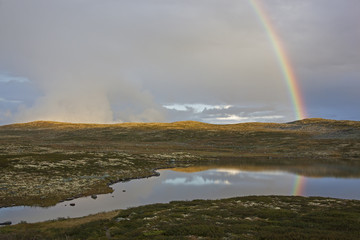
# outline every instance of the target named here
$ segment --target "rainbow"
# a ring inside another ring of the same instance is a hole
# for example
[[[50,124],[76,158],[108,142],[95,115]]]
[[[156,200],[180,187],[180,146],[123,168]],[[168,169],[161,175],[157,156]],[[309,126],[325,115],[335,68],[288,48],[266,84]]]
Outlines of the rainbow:
[[[306,180],[305,177],[298,175],[295,178],[294,187],[293,185],[292,195],[297,196],[302,196],[306,193],[304,191],[305,189],[305,184]]]
[[[305,109],[304,101],[302,97],[301,90],[300,88],[290,61],[286,54],[285,49],[269,18],[258,0],[249,0],[250,3],[255,11],[263,26],[267,34],[275,52],[280,67],[288,88],[294,109],[296,119],[300,120],[306,118],[307,116]]]

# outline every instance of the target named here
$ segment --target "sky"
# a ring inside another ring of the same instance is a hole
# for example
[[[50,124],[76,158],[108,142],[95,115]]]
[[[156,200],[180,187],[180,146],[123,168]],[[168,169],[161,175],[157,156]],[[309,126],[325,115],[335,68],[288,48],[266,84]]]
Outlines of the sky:
[[[251,3],[255,0],[120,0],[0,0],[0,125],[5,124],[38,120],[105,123],[126,122],[167,122],[193,120],[212,123],[265,122],[287,122],[296,120],[296,111],[276,53],[262,22]],[[333,119],[360,120],[360,49],[360,0],[257,0],[281,42],[297,80],[307,116]]]

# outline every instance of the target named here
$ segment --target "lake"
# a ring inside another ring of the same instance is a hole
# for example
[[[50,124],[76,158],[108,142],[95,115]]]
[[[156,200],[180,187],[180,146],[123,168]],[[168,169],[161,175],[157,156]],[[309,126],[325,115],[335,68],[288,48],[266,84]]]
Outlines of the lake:
[[[223,166],[205,166],[189,168],[179,168],[159,170],[160,176],[122,182],[110,185],[114,189],[114,193],[98,195],[96,199],[85,197],[59,203],[54,206],[46,208],[38,207],[21,206],[4,208],[0,208],[0,222],[10,221],[15,224],[21,221],[34,222],[56,219],[61,217],[68,218],[79,217],[100,212],[108,211],[155,203],[164,203],[176,200],[215,199],[253,195],[284,195],[317,196],[351,199],[360,199],[360,177],[351,175],[347,176],[332,174],[327,174],[320,170],[320,174],[310,168],[304,172],[312,172],[306,176],[296,172],[302,168],[288,169],[273,167]]]

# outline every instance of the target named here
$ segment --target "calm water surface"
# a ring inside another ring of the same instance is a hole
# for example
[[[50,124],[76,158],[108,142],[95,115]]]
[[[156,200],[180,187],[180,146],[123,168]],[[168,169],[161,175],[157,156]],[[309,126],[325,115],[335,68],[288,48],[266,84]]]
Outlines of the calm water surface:
[[[189,169],[159,170],[160,176],[146,179],[137,179],[112,185],[115,191],[110,194],[98,195],[97,199],[86,197],[59,203],[55,206],[47,208],[25,206],[4,208],[0,209],[0,222],[10,221],[14,224],[22,221],[31,222],[35,222],[59,218],[60,217],[79,217],[100,212],[126,208],[153,203],[164,203],[175,200],[214,199],[252,195],[288,195],[319,196],[352,199],[360,199],[360,178],[311,177],[307,177],[283,171],[271,170],[257,171],[244,170],[232,168],[218,168],[199,171]],[[70,206],[70,203],[75,203],[75,206]]]

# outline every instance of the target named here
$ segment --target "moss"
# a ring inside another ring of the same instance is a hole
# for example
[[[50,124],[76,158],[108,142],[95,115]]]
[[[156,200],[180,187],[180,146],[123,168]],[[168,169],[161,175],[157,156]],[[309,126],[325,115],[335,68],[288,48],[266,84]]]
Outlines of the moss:
[[[100,239],[110,237],[114,239],[185,239],[191,238],[220,239],[224,238],[232,239],[359,239],[360,233],[360,201],[322,198],[287,197],[281,196],[251,196],[217,200],[174,201],[168,204],[155,204],[123,210],[111,218],[97,219],[93,216],[76,219],[61,220],[58,224],[54,221],[32,224],[22,224],[0,228],[0,238],[11,239],[25,239],[30,236],[34,239]],[[315,205],[320,202],[329,204]],[[119,218],[126,218],[126,220],[118,221]],[[280,207],[275,212],[274,207]],[[92,218],[88,222],[86,218]]]

